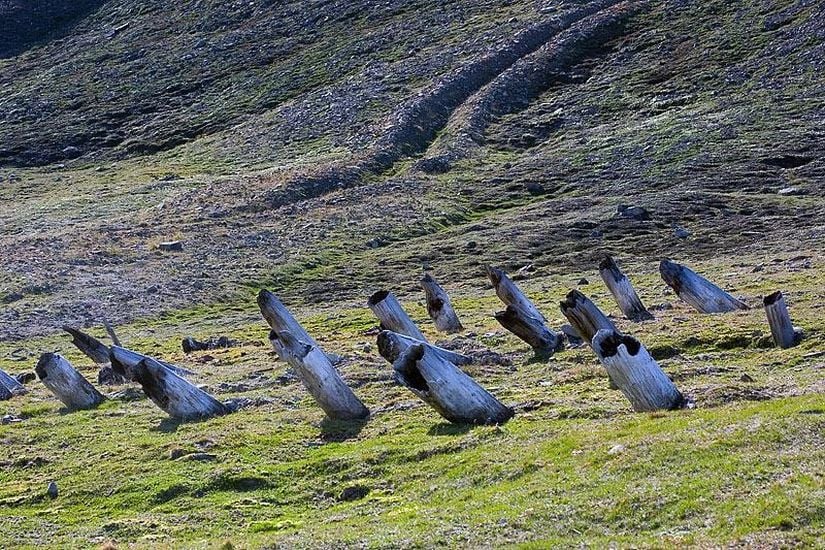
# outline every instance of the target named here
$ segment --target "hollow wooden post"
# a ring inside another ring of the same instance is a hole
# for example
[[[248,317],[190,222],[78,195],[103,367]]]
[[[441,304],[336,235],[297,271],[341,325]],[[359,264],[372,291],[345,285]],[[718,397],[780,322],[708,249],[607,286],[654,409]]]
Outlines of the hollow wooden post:
[[[776,345],[782,348],[790,348],[797,344],[801,339],[801,332],[794,328],[792,324],[784,297],[780,290],[765,297],[763,301],[764,306],[771,332]]]
[[[612,257],[608,256],[600,263],[599,270],[600,276],[614,297],[621,311],[627,319],[637,322],[647,320],[651,320],[654,318],[642,303],[630,281],[620,269]]]
[[[115,372],[129,380],[136,381],[135,374],[135,370],[140,363],[145,359],[150,359],[168,369],[173,373],[179,376],[194,375],[192,371],[147,356],[119,346],[112,346],[110,349],[110,362]]]
[[[271,328],[270,341],[279,357],[290,364],[314,399],[331,420],[353,420],[364,419],[369,416],[369,411],[346,384],[323,350],[290,313],[275,295],[262,289],[258,297],[258,303],[262,313]]]
[[[420,342],[406,347],[392,331],[382,331],[378,336],[378,347],[381,354],[386,360],[393,364],[394,374],[398,383],[406,387],[450,422],[462,424],[501,424],[510,419],[514,414],[512,410],[502,404],[470,377],[425,344]]]
[[[567,294],[566,299],[560,303],[561,310],[579,336],[590,345],[593,338],[598,331],[603,329],[608,330],[616,330],[615,324],[588,298],[578,290],[574,290]]]
[[[486,266],[487,273],[497,295],[504,304],[508,306],[512,305],[523,311],[527,316],[535,318],[543,322],[547,320],[530,300],[525,296],[515,284],[506,274],[503,270],[490,266]]]
[[[139,383],[147,397],[171,417],[178,420],[194,420],[226,414],[232,410],[207,393],[176,374],[164,364],[145,356],[140,362],[131,369],[135,381]]]
[[[73,337],[72,343],[82,352],[100,366],[98,374],[98,383],[103,384],[123,384],[128,381],[124,376],[116,372],[112,367],[110,359],[110,348],[95,338],[73,327],[65,326],[62,329]],[[108,324],[107,331],[111,330],[110,335],[115,340],[114,332]]]
[[[685,266],[666,260],[662,260],[660,267],[661,276],[665,283],[673,289],[680,298],[701,313],[721,313],[749,309],[747,305],[732,296]]]
[[[451,304],[449,297],[442,287],[436,282],[431,275],[425,274],[421,281],[421,285],[425,293],[428,312],[438,330],[449,334],[461,332],[463,327],[455,311]]]
[[[530,345],[538,357],[547,357],[564,348],[564,341],[563,336],[548,329],[540,319],[530,316],[514,305],[508,305],[504,311],[495,314],[496,320],[506,329]]]
[[[614,330],[599,330],[593,338],[592,347],[611,379],[628,399],[635,411],[640,412],[659,410],[670,410],[683,407],[687,401],[640,342],[634,338],[621,334]]]
[[[368,301],[368,306],[379,321],[382,328],[388,330],[409,336],[418,340],[426,342],[426,338],[417,326],[408,315],[396,298],[390,291],[378,291],[371,296]]]
[[[35,368],[36,375],[50,391],[70,410],[88,409],[96,407],[105,400],[104,396],[97,390],[63,357],[54,353],[45,353],[40,358]]]
[[[12,396],[21,395],[28,393],[26,387],[15,378],[4,371],[0,368],[0,386],[4,387]]]

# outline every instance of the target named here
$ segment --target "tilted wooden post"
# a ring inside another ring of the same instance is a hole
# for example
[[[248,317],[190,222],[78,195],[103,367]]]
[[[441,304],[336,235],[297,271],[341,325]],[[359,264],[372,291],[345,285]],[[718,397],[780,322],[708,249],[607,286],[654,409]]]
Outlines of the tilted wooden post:
[[[379,321],[382,328],[388,330],[409,336],[421,341],[427,341],[424,335],[404,310],[397,298],[390,291],[378,291],[371,296],[368,301],[368,306]]]
[[[504,311],[495,314],[495,319],[506,329],[530,345],[538,357],[547,357],[564,348],[564,340],[563,336],[548,329],[540,319],[528,315],[514,305],[508,305]]]
[[[0,384],[0,401],[4,401],[12,398],[14,396],[13,395],[7,387],[2,384]]]
[[[0,385],[7,390],[11,395],[9,396],[22,395],[27,393],[27,388],[15,378],[4,371],[0,368]]]
[[[58,354],[52,353],[45,353],[40,358],[35,368],[36,375],[50,391],[70,410],[89,409],[97,406],[104,401],[105,397],[86,380],[67,360]]]
[[[475,363],[475,359],[473,357],[440,347],[434,345],[399,333],[394,333],[397,341],[403,345],[405,349],[410,346],[421,343],[425,344],[429,347],[436,353],[440,355],[446,360],[456,365],[469,365]]]
[[[263,316],[271,327],[270,340],[277,354],[294,368],[302,382],[314,399],[331,420],[353,420],[364,419],[369,416],[369,411],[346,384],[323,350],[290,313],[275,295],[268,291],[261,290],[258,297],[258,303]]]
[[[435,280],[431,275],[425,274],[421,280],[421,285],[425,293],[428,312],[438,330],[450,334],[463,331],[463,327],[454,309],[446,292]]]
[[[621,334],[614,330],[599,330],[593,338],[592,347],[611,379],[628,399],[636,412],[677,409],[685,406],[686,400],[640,342],[634,338]]]
[[[499,299],[507,306],[504,312],[495,313],[496,320],[506,329],[530,345],[538,356],[545,357],[563,349],[564,345],[564,340],[563,336],[547,327],[545,323],[546,319],[535,306],[519,289],[503,270],[489,266],[485,269]]]
[[[620,269],[612,257],[608,256],[600,263],[599,270],[600,276],[614,297],[620,309],[626,318],[636,322],[655,319],[644,306],[630,281]]]
[[[747,305],[732,296],[685,266],[666,260],[662,260],[660,267],[661,276],[665,283],[673,289],[680,298],[701,313],[721,313],[749,309]]]
[[[471,378],[424,343],[419,342],[408,346],[391,331],[381,331],[378,336],[378,348],[381,355],[392,364],[396,380],[432,407],[449,422],[464,424],[502,424],[513,416],[513,411],[501,403]]]
[[[802,336],[801,331],[793,327],[785,300],[780,290],[765,297],[763,301],[764,306],[771,332],[776,345],[782,348],[790,348],[800,342]]]
[[[177,375],[165,365],[149,357],[145,357],[131,370],[135,381],[139,383],[147,397],[171,417],[178,420],[194,420],[226,414],[232,411],[229,408],[204,391]]]
[[[72,343],[82,352],[100,366],[98,374],[98,382],[101,384],[123,384],[127,382],[127,379],[112,368],[110,358],[110,348],[95,338],[73,327],[65,326],[62,329],[73,337]],[[110,336],[116,338],[112,329]],[[107,330],[111,330],[111,326]]]
[[[584,294],[577,290],[573,290],[567,294],[566,298],[560,305],[562,312],[575,330],[588,344],[592,344],[592,339],[599,330],[616,330],[614,323],[588,298]]]
[[[112,346],[110,349],[110,362],[115,372],[129,380],[135,380],[134,371],[142,360],[149,359],[160,364],[178,376],[187,376],[195,373],[187,369],[164,362],[119,346]]]
[[[543,315],[506,274],[503,270],[490,266],[486,266],[487,273],[497,295],[506,306],[512,305],[520,309],[527,315],[545,322],[546,320]]]

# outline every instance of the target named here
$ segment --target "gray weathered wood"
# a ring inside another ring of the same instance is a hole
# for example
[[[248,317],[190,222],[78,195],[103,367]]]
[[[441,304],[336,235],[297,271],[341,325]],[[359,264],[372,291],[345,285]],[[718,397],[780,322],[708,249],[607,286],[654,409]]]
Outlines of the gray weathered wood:
[[[380,323],[382,328],[388,330],[409,336],[418,340],[427,342],[426,338],[417,326],[407,314],[395,296],[390,291],[378,291],[371,296],[368,301],[368,306]]]
[[[438,330],[450,334],[463,331],[463,327],[452,305],[448,295],[430,274],[425,274],[421,280],[421,285],[425,293],[428,312]]]
[[[538,319],[542,322],[546,322],[546,318],[522,292],[506,274],[503,270],[490,266],[486,266],[487,273],[497,295],[503,303],[507,306],[513,305],[521,310],[528,316]]]
[[[765,297],[763,301],[764,306],[771,332],[776,345],[782,348],[790,348],[797,344],[801,339],[801,332],[793,327],[785,300],[780,290]]]
[[[110,361],[114,371],[129,380],[135,380],[134,371],[143,359],[151,359],[169,370],[179,376],[194,375],[192,371],[150,357],[134,351],[118,346],[112,346],[110,349]]]
[[[563,336],[548,329],[540,319],[528,315],[514,305],[508,305],[504,311],[495,314],[496,320],[506,329],[530,345],[538,357],[547,357],[564,348],[564,340]]]
[[[98,373],[98,383],[103,384],[123,384],[127,382],[127,379],[112,368],[110,357],[110,347],[105,345],[97,339],[73,327],[65,326],[62,329],[73,337],[72,343],[82,352],[100,366]],[[109,337],[113,337],[113,341],[117,339],[112,330]]]
[[[684,397],[639,341],[629,336],[623,335],[614,330],[599,330],[592,339],[592,347],[611,379],[628,399],[636,412],[677,409],[685,406],[686,402]]]
[[[318,343],[313,339],[274,294],[263,289],[258,295],[258,303],[263,316],[272,329],[269,336],[271,344],[280,358],[290,364],[316,402],[331,420],[351,420],[364,419],[369,416],[369,411],[346,384]]]
[[[94,408],[105,400],[104,396],[99,392],[64,358],[58,354],[52,353],[45,353],[40,358],[35,368],[36,375],[50,391],[70,410],[74,410]]]
[[[112,341],[112,344],[118,346],[122,345],[120,340],[115,332],[113,327],[108,321],[104,321],[103,324],[106,331]]]
[[[4,387],[12,396],[17,395],[22,395],[27,393],[26,387],[15,378],[4,371],[0,368],[0,386]]]
[[[701,313],[721,313],[749,309],[747,305],[732,296],[685,266],[663,259],[660,265],[660,274],[665,283],[672,288],[680,298]]]
[[[637,322],[647,320],[652,320],[654,317],[644,306],[630,281],[620,269],[612,257],[608,256],[600,263],[599,270],[600,276],[614,297],[620,309],[626,318]]]
[[[474,363],[476,361],[470,356],[466,355],[431,344],[399,333],[395,333],[399,341],[404,344],[405,347],[420,343],[425,343],[428,347],[432,348],[434,352],[439,354],[446,360],[456,365],[469,365]]]
[[[573,290],[567,294],[566,299],[560,303],[561,310],[574,329],[585,342],[591,344],[593,338],[598,331],[603,329],[608,330],[616,330],[614,323],[588,298],[578,290]]]
[[[305,387],[328,417],[333,420],[361,420],[369,417],[370,412],[356,396],[343,380],[324,352],[316,346],[298,341],[288,330],[276,333],[273,329],[269,335],[279,340],[279,345],[273,345],[276,351],[280,350],[281,358],[293,368]]]
[[[424,343],[420,342],[408,346],[391,331],[382,331],[378,336],[378,348],[382,356],[393,365],[396,380],[432,407],[442,416],[450,422],[464,424],[501,424],[513,417],[513,411],[501,403],[468,375]]]
[[[176,374],[165,365],[149,357],[144,357],[131,370],[135,381],[139,383],[147,397],[171,417],[178,420],[194,420],[226,414],[232,410],[207,393]]]
[[[4,401],[12,398],[13,396],[9,389],[4,386],[5,385],[0,384],[0,401]]]

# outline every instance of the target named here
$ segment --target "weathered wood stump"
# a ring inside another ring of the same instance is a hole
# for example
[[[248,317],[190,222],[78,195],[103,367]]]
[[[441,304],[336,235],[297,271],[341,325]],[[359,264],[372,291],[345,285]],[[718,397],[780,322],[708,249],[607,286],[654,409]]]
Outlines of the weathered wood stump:
[[[144,359],[150,359],[168,369],[173,373],[180,377],[195,374],[190,370],[167,363],[119,346],[112,346],[110,349],[110,362],[115,372],[128,380],[137,381],[135,377],[135,370]]]
[[[497,295],[506,306],[515,306],[525,313],[527,316],[535,318],[543,322],[547,321],[543,315],[506,274],[503,270],[491,266],[487,266],[486,271]]]
[[[764,306],[772,336],[777,346],[784,348],[789,348],[799,343],[802,337],[802,331],[795,328],[792,324],[784,297],[780,290],[765,297],[763,301]]]
[[[8,374],[0,368],[0,386],[7,390],[11,394],[9,397],[17,395],[22,395],[27,393],[26,387],[14,377]]]
[[[164,364],[145,356],[138,364],[131,369],[135,381],[139,383],[147,397],[173,419],[186,421],[206,418],[226,414],[232,411],[228,407],[207,393],[176,374]]]
[[[450,422],[461,424],[502,424],[513,416],[513,410],[503,405],[469,376],[444,358],[425,343],[421,342],[408,345],[391,331],[382,331],[378,336],[378,347],[381,354],[387,361],[393,364],[394,374],[398,383],[406,387]]]
[[[666,260],[662,260],[660,267],[661,276],[665,283],[672,288],[680,298],[701,313],[721,313],[749,309],[747,305],[732,296],[685,266]]]
[[[280,358],[290,364],[314,399],[331,420],[361,420],[369,417],[369,411],[346,384],[323,350],[289,312],[276,296],[270,292],[263,290],[258,295],[258,303],[262,313],[271,328],[270,341]]]
[[[634,338],[621,334],[614,330],[602,330],[597,332],[592,341],[592,347],[611,379],[628,399],[636,412],[660,410],[669,410],[681,408],[686,405],[686,400],[640,342]]]
[[[371,296],[368,301],[368,306],[379,321],[381,325],[382,329],[388,330],[409,336],[418,340],[427,342],[426,338],[417,326],[412,320],[392,293],[388,291],[378,291]]]
[[[600,263],[599,269],[600,275],[605,284],[615,299],[625,317],[630,320],[636,322],[654,319],[653,315],[646,309],[628,278],[625,275],[620,269],[612,257],[608,256]]]
[[[495,319],[506,329],[530,345],[537,357],[548,357],[564,348],[564,340],[563,336],[548,329],[540,319],[530,316],[514,305],[508,305],[504,311],[495,314]]]
[[[45,353],[40,358],[35,368],[36,375],[50,391],[70,410],[88,409],[96,407],[105,400],[104,396],[90,383],[63,357],[54,353]]]
[[[436,353],[440,355],[446,360],[456,365],[469,365],[474,363],[475,361],[473,357],[440,347],[399,333],[395,333],[398,341],[403,344],[405,348],[416,344],[423,343],[432,349]]]
[[[421,285],[425,293],[427,304],[427,310],[437,329],[448,334],[457,333],[463,331],[463,327],[452,305],[448,295],[444,290],[435,280],[431,275],[425,274],[421,281]]]
[[[110,347],[105,345],[97,339],[73,327],[65,326],[62,329],[73,337],[72,343],[82,352],[100,366],[98,373],[98,380],[99,384],[116,385],[127,383],[127,379],[112,368],[110,357]],[[114,341],[120,342],[107,322],[107,330]]]
[[[578,290],[574,290],[567,294],[566,299],[560,303],[561,310],[574,329],[585,342],[592,345],[592,339],[599,330],[616,330],[614,323],[588,298]]]

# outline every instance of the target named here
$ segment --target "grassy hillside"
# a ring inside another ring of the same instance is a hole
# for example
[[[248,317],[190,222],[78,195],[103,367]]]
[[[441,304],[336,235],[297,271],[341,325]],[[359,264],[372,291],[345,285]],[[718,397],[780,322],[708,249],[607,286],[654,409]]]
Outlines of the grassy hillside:
[[[58,330],[63,323],[89,327],[102,338],[101,322],[112,321],[125,345],[196,371],[195,381],[221,399],[248,398],[248,406],[228,416],[196,423],[173,423],[133,386],[102,388],[113,397],[96,411],[65,412],[38,380],[27,384],[30,394],[0,403],[0,497],[0,539],[8,546],[264,547],[601,546],[821,546],[825,531],[825,325],[823,321],[825,14],[819,2],[774,0],[762,2],[433,2],[141,2],[112,0],[67,8],[55,2],[55,22],[38,32],[21,2],[0,3],[0,199],[0,368],[12,373],[31,371],[41,352],[60,351],[92,381],[96,370]],[[435,341],[417,281],[427,269],[449,289],[467,332],[442,344],[474,352],[488,348],[503,354],[497,362],[467,367],[469,373],[517,413],[501,427],[451,426],[392,379],[391,368],[378,354],[366,298],[377,289],[392,289]],[[557,304],[571,288],[579,288],[646,345],[696,409],[653,414],[634,414],[586,346],[540,361],[491,317],[501,307],[483,274],[487,263],[523,272],[522,286],[556,328],[564,322]],[[269,348],[254,296],[262,286],[277,292],[327,351],[343,357],[338,369],[374,414],[364,426],[331,425],[292,372]],[[700,316],[665,288],[656,270],[662,256],[689,264],[754,307],[736,314]],[[657,320],[636,325],[623,320],[595,269],[605,252],[617,256]],[[759,300],[781,288],[806,339],[790,350],[773,349]],[[238,347],[183,355],[178,344],[182,336],[232,336]],[[616,214],[621,203],[645,207],[651,219],[637,221]],[[180,253],[161,252],[157,243],[175,239],[184,245]],[[45,494],[50,480],[59,484],[57,500]]]

